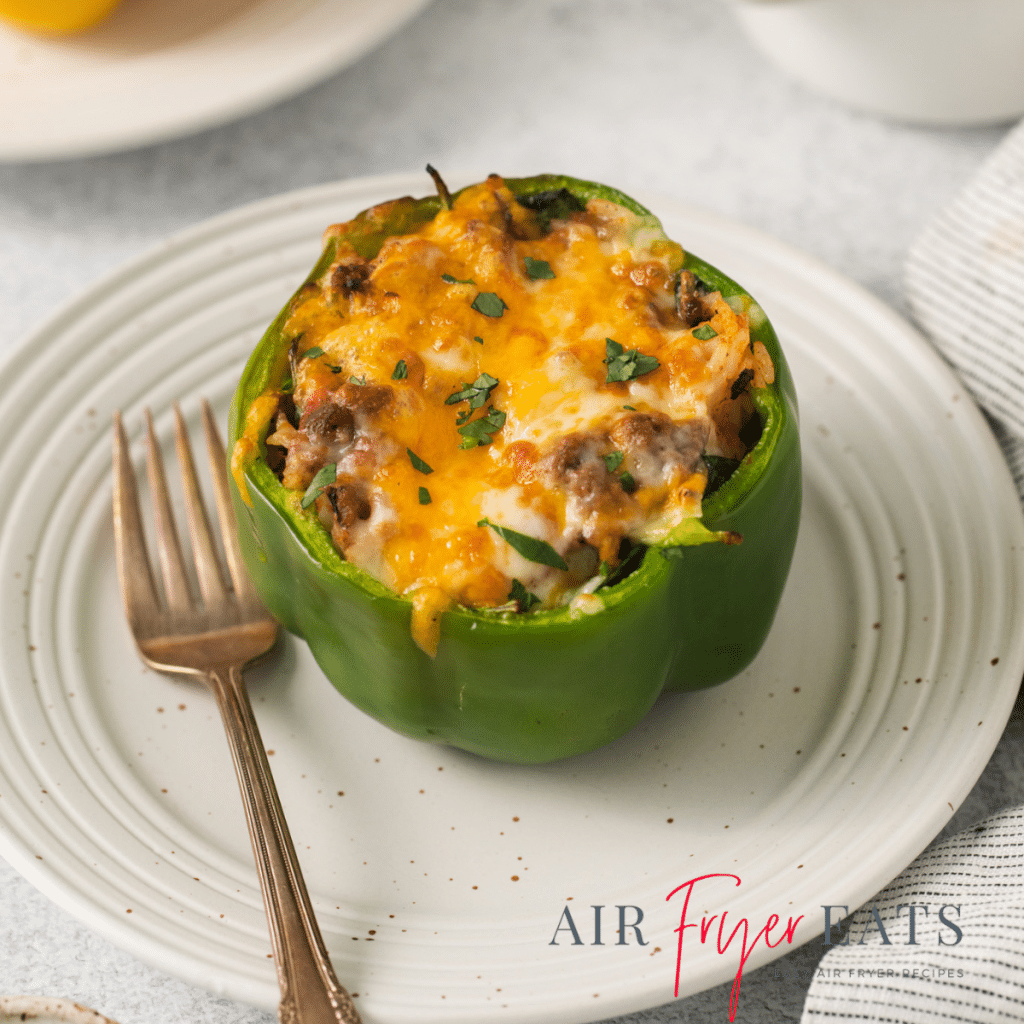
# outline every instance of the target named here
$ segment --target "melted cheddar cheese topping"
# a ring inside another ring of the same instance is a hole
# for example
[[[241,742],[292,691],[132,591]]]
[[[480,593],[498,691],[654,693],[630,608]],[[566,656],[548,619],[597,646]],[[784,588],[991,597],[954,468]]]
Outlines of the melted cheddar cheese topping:
[[[603,573],[618,563],[626,540],[651,543],[685,518],[700,516],[709,455],[740,460],[747,450],[740,435],[753,410],[747,389],[770,383],[775,372],[763,345],[751,346],[746,315],[681,271],[682,251],[641,217],[601,199],[548,223],[494,177],[464,191],[419,230],[387,239],[374,260],[363,259],[344,243],[345,224],[328,230],[340,239],[336,260],[323,277],[300,292],[284,330],[291,343],[292,387],[260,398],[259,421],[271,423],[266,450],[285,487],[302,492],[344,557],[413,603],[413,636],[429,654],[436,648],[440,614],[450,606],[523,608],[575,601],[582,613],[592,609]],[[516,535],[532,540],[533,548],[514,543]]]

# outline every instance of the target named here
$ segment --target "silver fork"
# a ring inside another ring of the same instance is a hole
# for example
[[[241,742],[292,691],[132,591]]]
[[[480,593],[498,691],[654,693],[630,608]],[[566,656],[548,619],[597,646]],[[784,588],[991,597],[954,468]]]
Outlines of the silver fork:
[[[120,413],[114,414],[114,527],[118,572],[127,619],[144,663],[158,671],[200,678],[212,689],[222,716],[241,791],[264,900],[281,993],[278,1016],[282,1024],[361,1024],[349,993],[338,983],[318,928],[242,676],[242,668],[272,648],[279,628],[260,603],[242,562],[228,487],[224,450],[209,404],[203,401],[202,412],[219,522],[230,580],[226,579],[212,536],[183,419],[175,405],[176,447],[183,482],[186,511],[201,601],[194,600],[171,507],[151,414],[146,410],[148,454],[147,473],[153,501],[163,596],[156,585],[146,547],[135,479]]]

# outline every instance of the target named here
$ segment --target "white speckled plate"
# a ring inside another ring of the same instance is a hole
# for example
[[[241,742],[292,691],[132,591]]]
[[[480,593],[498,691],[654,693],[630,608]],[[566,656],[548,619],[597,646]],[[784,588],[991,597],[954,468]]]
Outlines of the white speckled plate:
[[[33,35],[0,22],[0,162],[73,158],[141,146],[184,135],[238,118],[302,91],[355,61],[424,7],[430,0],[125,0],[109,19],[85,34],[56,39]]]
[[[821,904],[856,906],[895,876],[941,828],[977,779],[1003,729],[1024,669],[1021,511],[994,441],[956,380],[913,330],[862,290],[772,239],[669,200],[651,200],[673,236],[746,283],[778,326],[800,390],[806,473],[803,525],[790,583],[768,645],[750,669],[719,689],[663,699],[637,730],[601,751],[547,767],[506,767],[401,738],[356,712],[325,682],[302,644],[289,640],[275,660],[250,675],[256,711],[334,963],[370,1023],[589,1021],[666,1002],[673,996],[681,896],[669,892],[700,874],[736,875],[699,883],[689,917],[727,910],[761,928],[770,914],[798,918],[795,943],[822,930]],[[42,327],[2,368],[0,541],[0,852],[55,900],[135,955],[219,992],[272,1008],[277,996],[262,907],[230,762],[211,700],[203,690],[142,670],[124,624],[116,591],[110,522],[109,417],[119,405],[136,436],[147,403],[167,438],[170,402],[177,399],[193,417],[204,393],[224,415],[243,361],[272,315],[313,263],[322,227],[388,196],[431,191],[425,174],[339,183],[276,198],[200,224],[105,280]],[[679,965],[679,994],[691,994],[735,974],[739,951],[720,954],[688,930]],[[642,910],[642,946],[628,927],[616,942],[619,905],[628,926]],[[758,944],[748,968],[791,948],[784,940],[772,952]],[[562,911],[568,906],[581,939],[575,946]],[[602,946],[594,943],[595,906],[601,907]]]
[[[113,1020],[95,1011],[66,1000],[48,997],[32,996],[0,996],[0,1024],[12,1024],[30,1021],[36,1024],[117,1024]]]

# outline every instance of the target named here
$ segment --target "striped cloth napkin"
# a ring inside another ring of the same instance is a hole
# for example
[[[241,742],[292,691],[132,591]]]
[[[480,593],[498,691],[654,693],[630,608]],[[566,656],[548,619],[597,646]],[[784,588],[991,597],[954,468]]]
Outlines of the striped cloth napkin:
[[[834,945],[821,961],[806,998],[801,1024],[833,1024],[875,1022],[889,1024],[993,1024],[1024,1020],[1024,807],[1015,807],[989,817],[966,831],[935,843],[886,888],[851,917],[843,937],[833,930]],[[915,318],[960,376],[989,417],[1024,501],[1024,122],[1009,134],[962,193],[928,225],[911,249],[906,266],[906,288]],[[962,934],[935,918],[943,906],[946,917]],[[908,905],[927,905],[930,918],[920,908],[911,915]],[[879,921],[889,942],[883,943]]]

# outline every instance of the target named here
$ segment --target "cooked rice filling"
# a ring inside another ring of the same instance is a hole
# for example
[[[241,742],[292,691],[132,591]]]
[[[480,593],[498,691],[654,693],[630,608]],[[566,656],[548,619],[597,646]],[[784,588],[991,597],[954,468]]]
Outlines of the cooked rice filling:
[[[283,389],[267,442],[269,458],[285,487],[302,492],[344,557],[399,594],[413,597],[418,616],[432,620],[448,605],[518,610],[559,605],[596,589],[634,544],[655,542],[685,517],[700,517],[711,461],[743,459],[756,418],[749,390],[772,382],[775,370],[763,345],[751,344],[746,315],[683,270],[680,247],[652,235],[643,219],[615,204],[592,199],[585,209],[548,222],[494,177],[465,191],[420,230],[388,239],[374,260],[363,259],[341,241],[336,261],[320,280],[306,286],[284,329],[291,338],[291,387]],[[524,549],[491,526],[500,527],[544,545]]]

